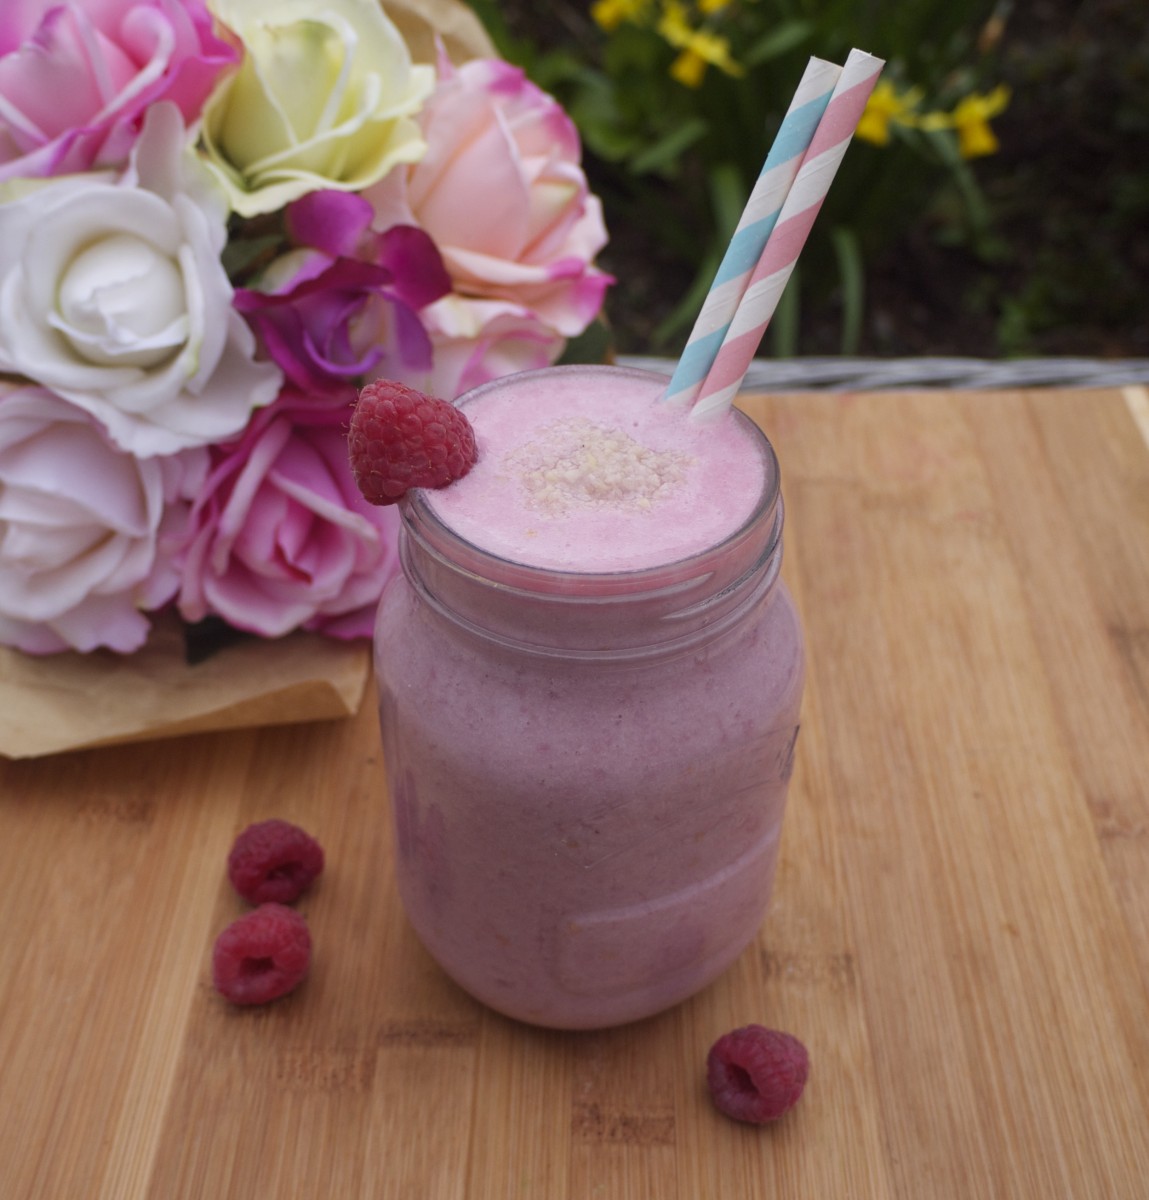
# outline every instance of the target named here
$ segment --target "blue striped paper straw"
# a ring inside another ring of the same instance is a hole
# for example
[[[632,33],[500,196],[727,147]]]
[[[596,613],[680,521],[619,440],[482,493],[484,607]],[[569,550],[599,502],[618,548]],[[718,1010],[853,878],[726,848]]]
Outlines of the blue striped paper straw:
[[[855,48],[850,53],[761,256],[753,270],[710,369],[697,392],[690,415],[693,420],[718,415],[730,409],[811,230],[883,68],[884,61]]]
[[[677,405],[692,405],[713,363],[755,267],[761,255],[843,68],[820,59],[811,57],[776,136],[662,400]]]

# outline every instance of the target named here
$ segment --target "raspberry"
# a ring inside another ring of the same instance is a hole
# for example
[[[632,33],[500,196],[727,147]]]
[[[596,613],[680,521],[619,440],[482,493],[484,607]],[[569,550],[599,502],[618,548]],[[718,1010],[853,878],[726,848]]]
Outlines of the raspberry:
[[[213,983],[217,991],[234,1004],[247,1006],[266,1003],[285,995],[295,989],[307,974],[311,955],[311,939],[305,919],[295,910],[277,903],[266,903],[235,921],[221,932],[214,945],[212,961]]]
[[[756,1025],[749,1025],[725,1034],[711,1047],[707,1059],[707,1082],[714,1103],[721,1112],[737,1120],[758,1124],[774,1121],[796,1104],[801,1095],[809,1074],[809,1058],[805,1046],[790,1034]]]
[[[324,869],[324,853],[318,842],[302,829],[284,820],[272,819],[249,826],[239,835],[228,857],[227,870],[228,878],[242,897],[254,905],[272,901],[287,905],[297,899]]]
[[[477,452],[473,429],[465,415],[453,405],[393,381],[379,380],[362,388],[350,423],[349,444],[350,462],[355,481],[365,499],[376,506],[396,503],[410,488],[440,488],[464,476],[476,462]]]

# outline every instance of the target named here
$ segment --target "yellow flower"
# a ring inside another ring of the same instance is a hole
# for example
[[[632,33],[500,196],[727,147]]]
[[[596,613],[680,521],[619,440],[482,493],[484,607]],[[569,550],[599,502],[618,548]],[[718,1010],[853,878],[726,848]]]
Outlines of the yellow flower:
[[[960,154],[967,159],[996,153],[999,143],[989,124],[989,120],[1004,111],[1011,95],[1006,85],[1000,85],[987,95],[974,93],[961,100],[952,114],[954,126],[958,132]]]
[[[651,0],[596,0],[591,9],[591,17],[605,32],[612,32],[625,22],[640,24],[649,6]]]
[[[693,51],[685,50],[677,56],[669,69],[670,75],[678,82],[690,88],[700,88],[707,66],[706,61]]]
[[[694,32],[689,23],[685,6],[676,0],[664,0],[662,7],[662,14],[657,27],[661,36],[672,46],[682,47],[688,44]]]
[[[921,129],[932,130],[951,128],[957,131],[960,152],[963,158],[971,158],[994,154],[1000,145],[989,124],[989,120],[1003,112],[1009,101],[1010,95],[1008,87],[1000,85],[988,94],[973,93],[961,100],[950,114],[939,113],[929,114],[920,121]]]
[[[922,98],[921,89],[913,88],[899,94],[892,82],[881,80],[871,94],[856,130],[857,137],[880,146],[888,145],[890,138],[889,126],[893,124],[912,125],[916,120],[914,110]]]
[[[706,30],[694,29],[690,26],[685,7],[676,0],[667,0],[657,27],[658,31],[668,44],[681,51],[670,68],[671,75],[686,86],[699,87],[707,67],[712,64],[732,76],[742,75],[743,69],[732,57],[727,39]]]
[[[705,15],[711,15],[720,12],[729,6],[731,0],[698,0],[698,9]]]

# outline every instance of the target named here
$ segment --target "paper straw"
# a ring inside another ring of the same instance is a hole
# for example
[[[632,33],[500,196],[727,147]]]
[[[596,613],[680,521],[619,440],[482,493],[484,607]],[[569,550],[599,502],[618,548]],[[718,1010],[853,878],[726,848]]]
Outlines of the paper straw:
[[[754,268],[779,217],[780,209],[793,183],[820,120],[825,111],[843,68],[820,59],[811,57],[782,122],[671,379],[662,400],[685,406],[693,403],[716,356]]]
[[[696,419],[725,412],[733,402],[820,209],[885,62],[859,50],[852,50],[765,246],[689,415]]]

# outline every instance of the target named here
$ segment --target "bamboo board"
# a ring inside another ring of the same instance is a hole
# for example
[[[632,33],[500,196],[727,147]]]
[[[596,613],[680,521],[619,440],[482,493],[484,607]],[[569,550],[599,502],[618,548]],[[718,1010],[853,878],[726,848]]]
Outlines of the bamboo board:
[[[753,396],[744,405],[767,428],[782,461],[787,509],[787,576],[806,623],[811,668],[774,904],[756,945],[712,988],[668,1014],[608,1033],[562,1034],[525,1028],[482,1009],[440,975],[411,934],[396,900],[374,713],[310,726],[219,733],[0,764],[0,1190],[4,1200],[238,1200],[242,1197],[590,1200],[804,1197],[897,1200],[1144,1200],[1149,1181],[1149,450],[1139,431],[1143,392]],[[243,910],[224,879],[224,857],[239,827],[270,814],[296,820],[321,836],[330,868],[303,907],[316,939],[315,971],[295,996],[260,1011],[233,1011],[210,990],[210,948],[217,931]],[[800,1106],[776,1127],[752,1130],[719,1117],[706,1098],[701,1065],[714,1037],[750,1020],[790,1029],[811,1048],[812,1079]]]

